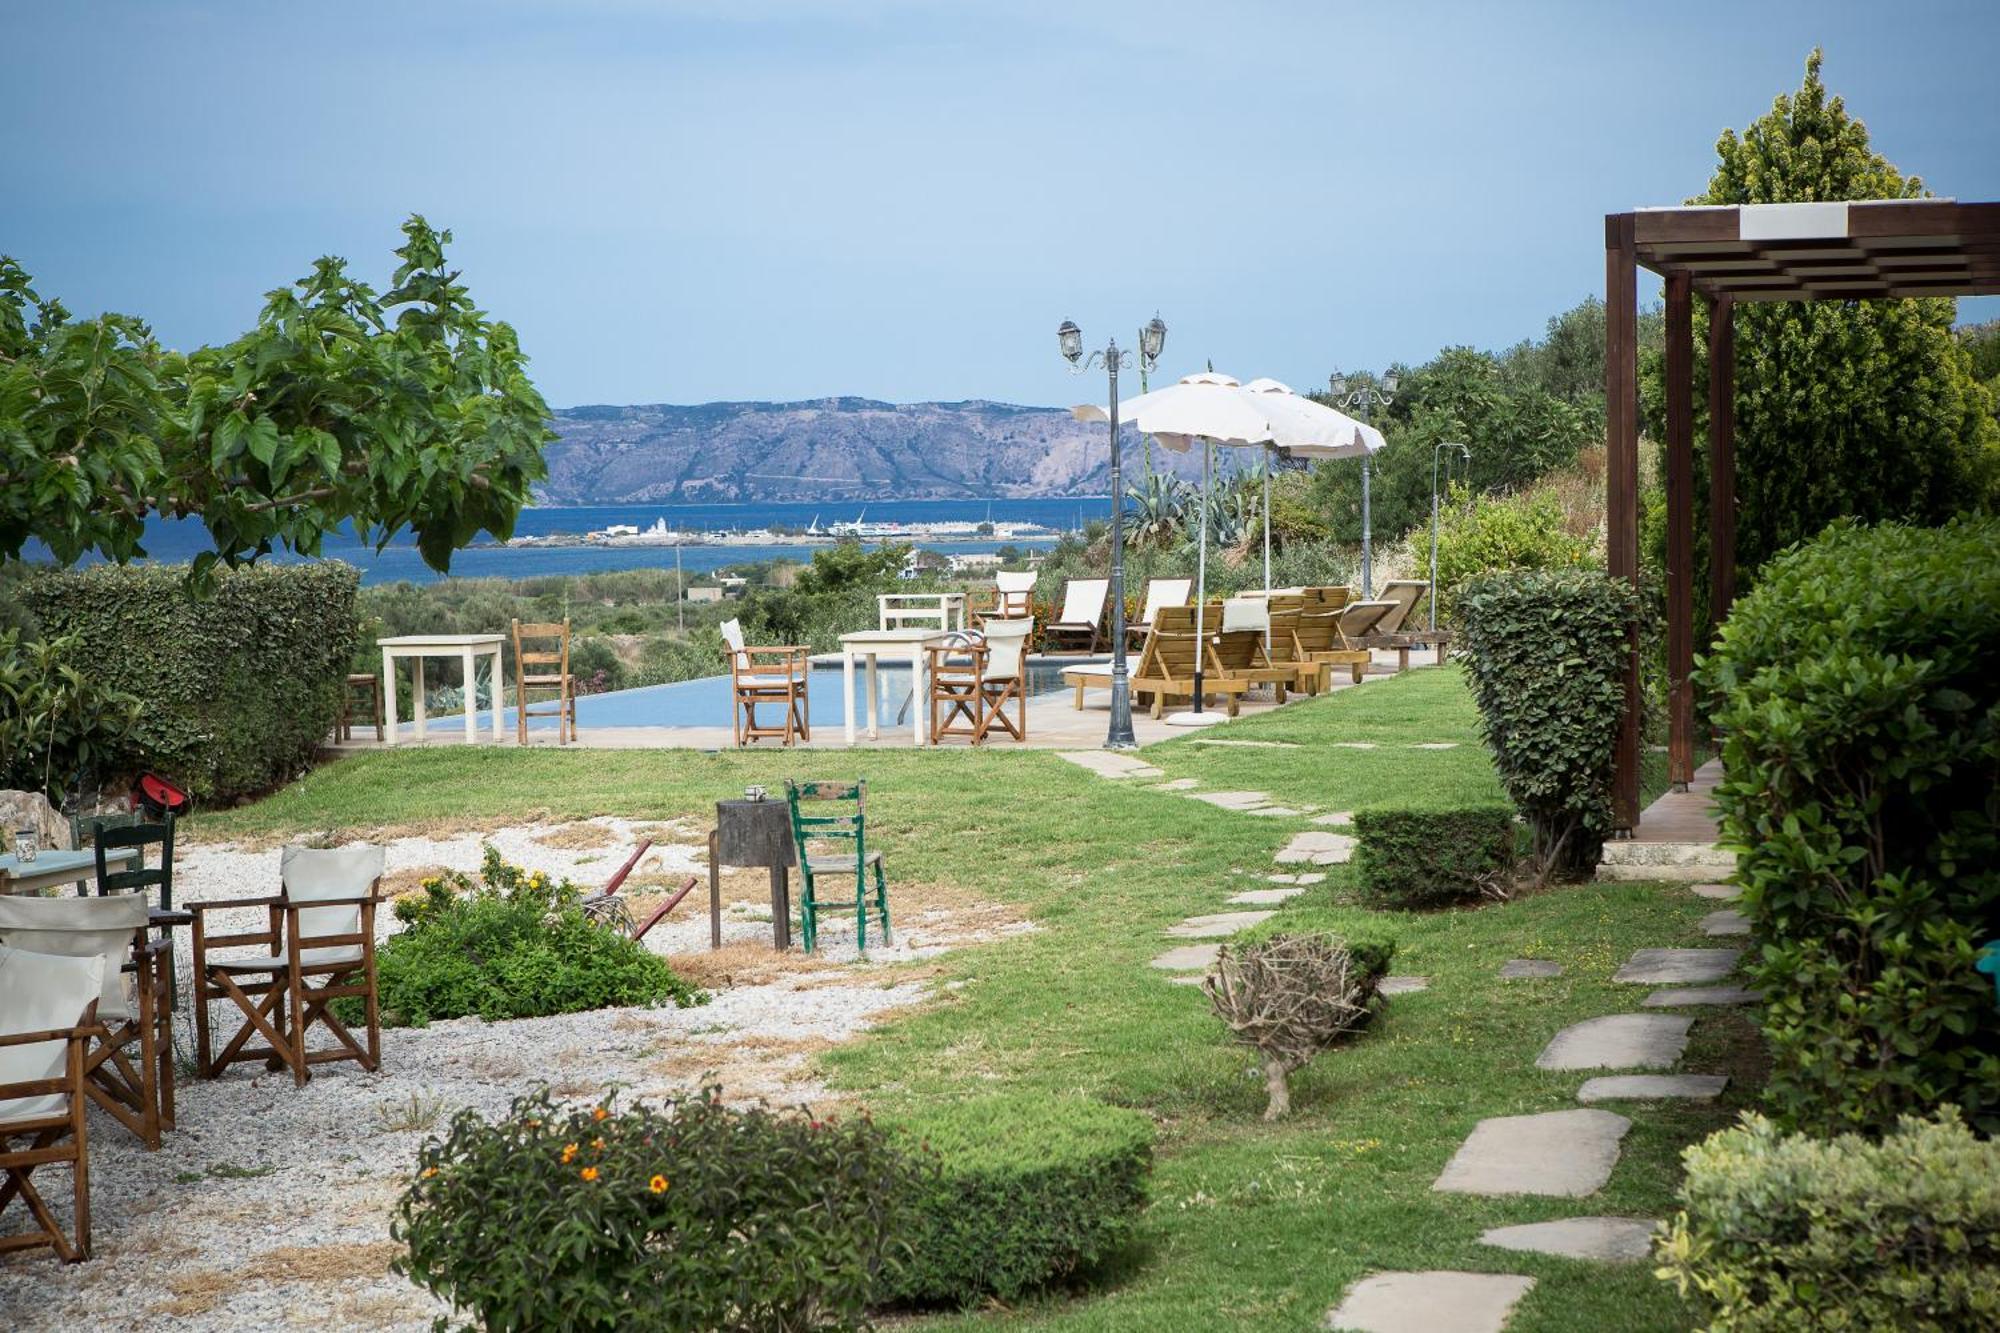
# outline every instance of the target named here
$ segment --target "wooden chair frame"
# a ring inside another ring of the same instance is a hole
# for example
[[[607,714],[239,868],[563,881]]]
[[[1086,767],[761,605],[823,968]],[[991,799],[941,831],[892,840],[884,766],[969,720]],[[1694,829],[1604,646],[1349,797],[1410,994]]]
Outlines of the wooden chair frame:
[[[356,701],[356,690],[363,686],[367,688],[370,705],[370,717],[378,744],[384,740],[385,720],[380,676],[373,673],[351,673],[346,676],[341,696],[340,710],[336,722],[335,736],[337,741],[352,741],[354,727],[353,705]]]
[[[967,645],[926,645],[930,682],[929,744],[935,746],[946,736],[965,737],[974,745],[982,744],[995,725],[1017,740],[1026,740],[1026,665],[1020,665],[1011,675],[990,679],[987,674],[993,653],[990,645],[982,641]],[[1005,711],[1010,700],[1016,704],[1016,715],[1011,721]],[[953,725],[963,718],[964,727]]]
[[[969,609],[969,614],[975,625],[983,626],[985,619],[1018,619],[1032,616],[1032,597],[1039,575],[1034,571],[996,571],[994,586],[979,591],[991,593],[991,602],[974,612]],[[1000,585],[1000,576],[1005,575],[1018,579],[1023,573],[1029,576],[1026,585],[1020,588],[1005,588]]]
[[[810,740],[809,649],[801,645],[731,647],[725,642],[731,677],[733,744],[739,748],[763,738],[778,738],[786,747],[798,740]],[[759,705],[777,705],[784,711],[781,725],[759,725],[755,711]]]
[[[1138,666],[1131,675],[1130,686],[1135,698],[1143,693],[1152,695],[1151,717],[1162,717],[1168,698],[1193,698],[1195,656],[1206,649],[1195,634],[1193,607],[1162,607],[1158,621],[1148,638]],[[1227,716],[1238,715],[1241,696],[1251,688],[1252,681],[1231,674],[1215,672],[1204,662],[1202,686],[1204,701],[1210,694],[1223,699]],[[1206,627],[1203,639],[1212,636],[1215,631]],[[1078,681],[1079,707],[1083,685]]]
[[[56,1078],[0,1084],[0,1101],[62,1093],[68,1105],[64,1114],[14,1121],[0,1127],[0,1170],[6,1177],[0,1184],[0,1214],[19,1196],[38,1223],[38,1230],[0,1236],[0,1254],[48,1246],[67,1263],[88,1259],[91,1249],[87,1117],[89,1044],[103,1030],[96,1022],[94,1000],[76,1026],[0,1037],[0,1047],[60,1040],[67,1042],[64,1074]],[[29,1176],[37,1167],[66,1163],[73,1169],[74,1238],[66,1234]],[[16,1149],[13,1139],[26,1136],[27,1146]]]
[[[1195,580],[1182,578],[1157,578],[1148,580],[1139,621],[1127,623],[1126,630],[1128,648],[1141,646],[1149,633],[1159,610],[1174,606],[1184,607],[1191,604]],[[1164,596],[1156,597],[1156,591],[1165,594],[1179,584],[1178,600],[1169,600]]]
[[[230,1064],[261,1059],[268,1069],[290,1068],[297,1086],[304,1087],[314,1064],[354,1059],[371,1073],[380,1069],[380,1024],[377,990],[375,911],[383,901],[378,877],[364,896],[294,900],[282,893],[261,898],[191,903],[196,981],[195,1010],[199,1069],[203,1077],[214,1079]],[[302,936],[299,913],[307,910],[358,905],[361,917],[357,933],[319,936]],[[205,927],[208,911],[257,907],[267,909],[266,930],[210,935]],[[245,1019],[219,1056],[211,1054],[209,1003],[223,998],[235,1003]],[[271,950],[275,961],[266,969],[228,968],[227,960],[209,961],[209,950],[253,945]],[[365,999],[365,1046],[331,1011],[333,1000],[351,997]],[[306,950],[360,947],[359,958],[305,964]],[[327,1028],[338,1044],[333,1048],[310,1052],[305,1044],[315,1022]],[[267,1044],[253,1048],[246,1043],[259,1034]],[[268,979],[243,985],[237,977]]]
[[[1058,609],[1057,616],[1044,627],[1044,644],[1047,651],[1072,650],[1095,654],[1106,641],[1105,621],[1109,606],[1109,581],[1102,579],[1069,580],[1065,586],[1063,600]],[[1069,598],[1079,584],[1101,585],[1094,619],[1087,622],[1059,618],[1069,611]]]
[[[816,951],[818,916],[823,906],[831,906],[820,899],[818,877],[824,874],[845,874],[851,866],[856,881],[853,902],[857,925],[857,950],[865,955],[867,945],[868,879],[872,870],[876,911],[884,945],[893,943],[881,852],[868,849],[865,812],[866,782],[840,783],[807,781],[802,783],[787,779],[786,790],[801,881],[799,900],[802,946],[809,953]],[[825,840],[852,840],[855,849],[851,860],[844,855],[811,856],[809,842]],[[801,802],[853,801],[852,814],[808,815],[801,812]]]
[[[1273,666],[1287,668],[1293,673],[1289,683],[1291,687],[1309,695],[1316,695],[1326,688],[1331,667],[1327,662],[1311,660],[1300,644],[1298,631],[1306,600],[1303,595],[1275,594],[1268,599],[1271,622],[1267,652]]]
[[[570,669],[571,622],[566,617],[562,622],[526,623],[516,619],[511,622],[516,678],[517,744],[528,745],[528,719],[532,716],[553,716],[558,719],[557,743],[561,745],[577,740],[574,678]],[[529,648],[524,641],[537,642],[554,639],[559,646],[554,650]],[[530,707],[534,692],[542,692],[544,704],[554,702],[554,709]],[[473,680],[465,681],[466,708],[473,707]],[[556,671],[530,670],[554,666]],[[493,687],[497,692],[502,686],[496,681]],[[546,697],[553,690],[553,701]]]

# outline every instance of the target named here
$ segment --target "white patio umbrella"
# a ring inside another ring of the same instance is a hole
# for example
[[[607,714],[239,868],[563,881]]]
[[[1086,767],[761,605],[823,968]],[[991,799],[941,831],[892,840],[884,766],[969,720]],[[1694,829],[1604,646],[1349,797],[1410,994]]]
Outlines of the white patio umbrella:
[[[1274,442],[1267,452],[1287,457],[1322,458],[1347,458],[1373,454],[1383,448],[1386,442],[1380,431],[1345,414],[1296,393],[1282,382],[1266,377],[1251,381],[1243,389],[1258,396],[1259,404],[1274,428]],[[1264,477],[1264,584],[1267,597],[1271,586],[1270,505],[1270,460],[1267,456]]]
[[[1204,445],[1202,501],[1198,534],[1197,615],[1197,645],[1204,644],[1206,539],[1213,446],[1264,447],[1280,442],[1264,395],[1252,395],[1233,377],[1211,371],[1184,377],[1174,384],[1119,403],[1119,418],[1178,452],[1186,452],[1198,440]],[[1201,692],[1204,654],[1198,649],[1196,656],[1193,710],[1170,719],[1196,726],[1218,718],[1204,713]],[[1072,416],[1081,421],[1109,421],[1109,413],[1096,403],[1074,407]]]

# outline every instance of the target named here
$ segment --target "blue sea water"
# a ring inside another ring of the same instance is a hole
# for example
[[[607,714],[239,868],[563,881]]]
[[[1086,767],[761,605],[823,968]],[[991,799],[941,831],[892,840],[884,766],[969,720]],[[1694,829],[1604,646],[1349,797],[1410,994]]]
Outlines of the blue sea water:
[[[817,519],[821,527],[859,517],[882,522],[996,521],[1033,523],[1064,531],[1088,520],[1107,517],[1108,497],[976,500],[914,500],[829,504],[795,503],[621,505],[528,508],[519,516],[515,536],[581,533],[619,523],[648,528],[658,519],[674,530],[721,532],[783,526],[804,528]],[[453,576],[519,578],[640,568],[674,568],[676,551],[670,547],[507,547],[482,537],[482,543],[456,553],[451,562]],[[411,540],[403,537],[379,552],[343,533],[324,542],[322,555],[347,561],[361,569],[363,583],[430,582],[442,577],[425,564]],[[681,548],[681,568],[692,573],[780,558],[807,560],[819,546],[781,543]],[[181,563],[208,548],[206,532],[197,521],[157,519],[148,522],[145,547],[152,560]],[[937,546],[941,550],[963,552],[995,549],[1002,543],[995,539]],[[270,559],[290,561],[300,558],[280,551]],[[1020,540],[1013,544],[1026,547],[1049,543]]]

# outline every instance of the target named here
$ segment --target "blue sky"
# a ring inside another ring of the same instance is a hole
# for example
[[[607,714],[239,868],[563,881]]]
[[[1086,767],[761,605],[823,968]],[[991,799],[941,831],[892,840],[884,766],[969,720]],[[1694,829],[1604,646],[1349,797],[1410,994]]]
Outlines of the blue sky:
[[[332,252],[381,281],[404,214],[417,210],[456,232],[455,256],[482,305],[516,323],[552,404],[865,395],[896,400],[986,398],[1053,404],[1089,395],[1056,358],[1054,326],[1072,316],[1095,346],[1160,312],[1170,327],[1166,371],[1216,367],[1315,387],[1330,369],[1426,358],[1444,344],[1504,345],[1538,333],[1549,315],[1602,288],[1602,214],[1679,200],[1705,187],[1719,130],[1748,123],[1799,81],[1807,49],[1825,46],[1827,81],[1870,126],[1877,149],[1945,195],[2000,199],[2000,128],[1989,86],[2000,4],[1964,3],[1386,3],[899,3],[895,0],[574,0],[292,5],[11,1],[0,14],[10,80],[0,244],[76,311],[129,310],[176,346],[225,339],[252,322],[263,294]],[[1992,297],[1964,314],[2000,315]]]

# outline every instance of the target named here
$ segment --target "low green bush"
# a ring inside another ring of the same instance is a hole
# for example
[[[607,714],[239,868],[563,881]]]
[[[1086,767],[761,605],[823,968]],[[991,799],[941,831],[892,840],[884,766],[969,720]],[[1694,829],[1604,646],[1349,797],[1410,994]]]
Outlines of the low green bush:
[[[1101,1264],[1128,1243],[1145,1202],[1154,1133],[1147,1116],[1087,1100],[1015,1094],[956,1102],[901,1120],[899,1139],[936,1158],[916,1179],[913,1208],[906,1224],[907,1254],[885,1283],[884,1304],[970,1307],[990,1299],[1011,1302],[1033,1291],[1072,1279]]]
[[[2000,1019],[1991,984],[1974,967],[1977,950],[2000,931],[2000,519],[1963,519],[1939,529],[1841,524],[1773,561],[1724,625],[1718,650],[1699,672],[1725,734],[1724,779],[1715,794],[1753,934],[1749,968],[1765,999],[1760,1014],[1773,1062],[1765,1106],[1787,1129],[1883,1131],[1900,1115],[1955,1102],[1979,1130],[2000,1134]]]
[[[1537,876],[1588,874],[1595,867],[1610,826],[1615,743],[1624,707],[1624,674],[1629,637],[1639,623],[1639,602],[1629,582],[1583,568],[1495,574],[1472,580],[1460,590],[1458,603],[1467,676],[1502,786],[1533,832]]]
[[[1377,808],[1355,811],[1354,828],[1358,843],[1355,864],[1361,894],[1372,906],[1402,909],[1430,908],[1487,896],[1504,896],[1504,881],[1513,864],[1516,835],[1515,811],[1505,805],[1485,805],[1454,809]]]
[[[1461,586],[1477,577],[1514,570],[1583,567],[1593,563],[1590,542],[1569,530],[1562,502],[1553,491],[1532,491],[1514,495],[1471,494],[1464,485],[1453,485],[1450,505],[1439,508],[1437,581],[1439,624],[1457,625],[1457,594]],[[1409,534],[1413,547],[1427,546],[1428,532],[1421,527]]]
[[[490,1332],[535,1330],[806,1330],[859,1328],[902,1248],[918,1164],[865,1116],[838,1121],[792,1112],[731,1108],[711,1089],[657,1106],[562,1108],[545,1091],[517,1100],[507,1115],[490,1123],[469,1109],[421,1150],[416,1175],[398,1202],[391,1235],[408,1249],[393,1266]]]
[[[1681,1211],[1656,1242],[1661,1275],[1698,1303],[1711,1333],[1788,1333],[1799,1329],[1907,1330],[1911,1333],[1954,1333],[2000,1327],[2000,1143],[1974,1137],[1953,1107],[1944,1107],[1934,1121],[1907,1117],[1880,1143],[1849,1134],[1829,1141],[1785,1133],[1760,1115],[1745,1114],[1743,1124],[1686,1149]]]
[[[489,845],[479,881],[456,871],[424,880],[418,894],[397,900],[392,911],[406,926],[378,950],[378,995],[385,1024],[418,1026],[474,1014],[490,1021],[668,1002],[684,1007],[707,1002],[707,995],[675,975],[664,960],[631,939],[585,917],[576,885],[508,865]]]
[[[225,801],[269,790],[308,768],[333,729],[355,636],[357,571],[341,562],[325,562],[218,570],[206,592],[191,590],[183,567],[137,566],[43,571],[25,581],[18,594],[48,639],[74,639],[78,665],[94,684],[140,698],[144,706],[133,735],[138,762],[156,769],[205,801]]]
[[[64,793],[79,780],[110,775],[131,762],[141,706],[139,699],[106,685],[87,670],[76,638],[24,642],[18,630],[0,631],[0,788],[42,792],[60,806]]]

